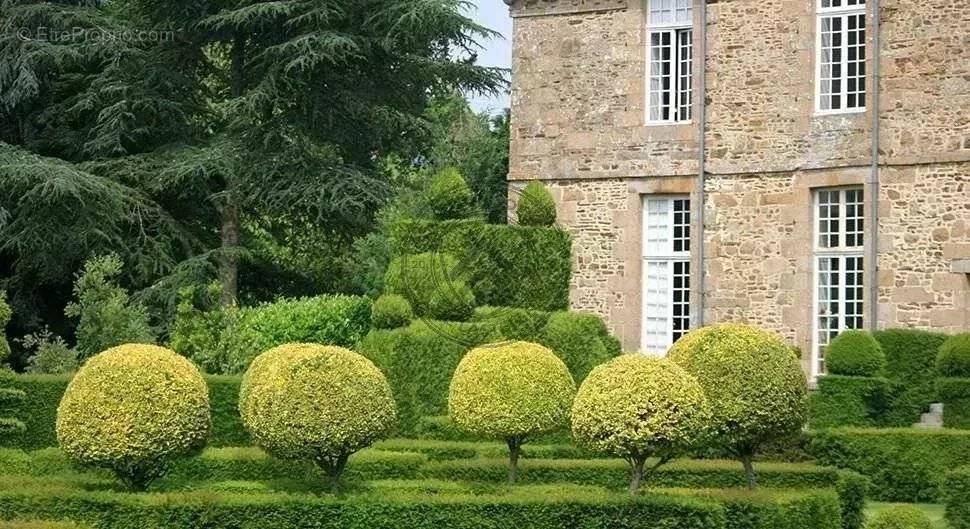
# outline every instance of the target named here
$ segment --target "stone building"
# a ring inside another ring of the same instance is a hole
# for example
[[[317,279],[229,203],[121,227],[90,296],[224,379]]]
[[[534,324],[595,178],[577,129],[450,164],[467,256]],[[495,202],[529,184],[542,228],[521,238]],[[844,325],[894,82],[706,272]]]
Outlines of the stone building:
[[[742,321],[772,329],[802,349],[806,370],[813,375],[824,369],[824,345],[842,329],[907,327],[956,332],[970,328],[970,1],[960,0],[843,0],[508,0],[513,18],[512,135],[509,182],[512,196],[530,180],[544,181],[558,202],[559,222],[574,234],[573,308],[602,314],[627,348],[660,354],[688,328],[712,322]]]

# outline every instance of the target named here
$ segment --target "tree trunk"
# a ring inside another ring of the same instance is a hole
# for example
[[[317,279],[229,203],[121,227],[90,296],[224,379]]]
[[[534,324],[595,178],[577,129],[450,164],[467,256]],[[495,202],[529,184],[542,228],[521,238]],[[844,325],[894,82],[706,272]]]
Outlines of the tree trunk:
[[[757,488],[757,477],[753,465],[752,458],[752,454],[748,453],[741,456],[741,460],[743,464],[747,478],[748,488],[752,490]]]
[[[513,438],[507,441],[510,454],[508,477],[509,483],[515,483],[517,479],[518,465],[518,461],[521,451],[521,440]]]
[[[239,210],[235,205],[227,205],[221,209],[222,223],[221,232],[223,256],[220,265],[220,280],[222,289],[221,298],[221,304],[225,307],[237,305],[238,299],[238,267],[241,233]]]
[[[631,482],[629,488],[629,493],[634,496],[638,494],[639,490],[644,474],[644,466],[647,458],[642,457],[638,457],[631,461],[632,466],[631,471]]]

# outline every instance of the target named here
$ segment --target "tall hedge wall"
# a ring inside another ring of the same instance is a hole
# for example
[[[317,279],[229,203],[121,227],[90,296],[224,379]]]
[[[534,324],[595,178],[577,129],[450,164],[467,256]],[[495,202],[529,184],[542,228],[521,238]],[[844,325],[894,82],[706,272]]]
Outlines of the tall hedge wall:
[[[944,499],[946,504],[946,518],[953,529],[970,529],[970,466],[954,470],[947,474],[945,484],[946,495]]]
[[[872,333],[882,348],[887,360],[886,376],[896,387],[892,405],[881,420],[884,425],[907,427],[919,421],[921,413],[932,403],[938,400],[935,386],[936,370],[935,363],[939,348],[948,337],[946,334],[917,330],[905,329],[890,329]]]
[[[571,273],[571,236],[560,228],[529,227],[487,224],[480,220],[431,221],[406,220],[393,223],[390,228],[391,249],[394,255],[410,255],[428,252],[444,252],[455,256],[464,275],[470,277],[469,283],[479,305],[527,308],[549,311],[566,309],[568,305],[569,285]]]

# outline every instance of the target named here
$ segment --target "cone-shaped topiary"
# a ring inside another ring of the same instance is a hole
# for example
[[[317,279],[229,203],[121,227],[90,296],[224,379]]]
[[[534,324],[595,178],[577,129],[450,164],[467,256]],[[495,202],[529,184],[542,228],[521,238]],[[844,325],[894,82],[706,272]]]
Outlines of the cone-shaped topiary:
[[[439,285],[433,292],[429,300],[428,315],[435,319],[449,321],[467,321],[473,315],[475,307],[475,297],[470,287],[464,281],[449,281]]]
[[[418,316],[427,316],[432,295],[439,286],[450,281],[461,280],[458,261],[452,255],[445,253],[430,252],[413,255],[405,255],[392,259],[385,274],[385,291],[389,294],[397,294],[403,297],[410,303],[413,310]]]
[[[933,529],[934,525],[927,515],[917,507],[910,505],[898,505],[880,512],[873,517],[865,526],[866,529]]]
[[[204,448],[211,431],[211,420],[207,385],[196,366],[188,360],[165,348],[151,345],[128,344],[111,348],[89,359],[77,373],[68,386],[57,410],[56,429],[58,442],[62,450],[76,462],[111,469],[123,483],[134,490],[143,490],[155,479],[163,474],[170,460],[193,454]]]
[[[380,329],[392,329],[408,326],[414,318],[414,316],[411,305],[404,297],[396,294],[386,294],[379,297],[373,304],[371,320],[373,328]]]
[[[939,350],[936,363],[939,374],[944,377],[965,378],[970,378],[970,333],[965,333],[950,337],[947,341],[942,344]]]
[[[878,376],[884,371],[886,364],[886,357],[878,341],[868,332],[859,330],[848,330],[841,333],[830,343],[825,352],[825,360],[827,371],[831,374],[849,376],[871,377]]]
[[[473,193],[458,169],[452,167],[441,170],[433,177],[425,193],[425,199],[432,214],[437,220],[449,220],[467,218],[475,216],[477,212]]]
[[[539,182],[531,182],[524,189],[518,202],[517,209],[517,216],[519,225],[544,227],[554,225],[556,221],[556,205],[552,196],[545,186]]]
[[[656,468],[682,453],[699,440],[710,423],[710,412],[705,394],[696,379],[670,360],[630,354],[619,357],[594,369],[580,387],[572,409],[572,429],[574,437],[582,444],[592,449],[623,458],[631,464],[630,493],[636,493],[644,476],[644,464],[648,458],[658,457]]]
[[[314,461],[330,478],[335,489],[351,454],[370,445],[393,429],[397,414],[393,395],[384,374],[368,359],[347,349],[313,344],[287,344],[266,351],[256,358],[243,378],[240,392],[239,407],[243,422],[257,444],[271,454],[282,459]]]
[[[682,337],[669,351],[669,358],[696,377],[706,394],[712,411],[711,441],[731,452],[743,462],[751,488],[757,485],[751,460],[761,444],[799,432],[807,420],[808,397],[806,380],[798,361],[791,349],[776,335],[760,329],[740,324],[723,324],[698,329]]]
[[[550,349],[527,341],[482,346],[467,353],[458,365],[450,385],[448,408],[451,419],[461,429],[480,436],[505,440],[510,450],[509,480],[514,482],[517,474],[517,464],[521,447],[531,437],[566,427],[569,421],[570,410],[577,387],[565,365]]]

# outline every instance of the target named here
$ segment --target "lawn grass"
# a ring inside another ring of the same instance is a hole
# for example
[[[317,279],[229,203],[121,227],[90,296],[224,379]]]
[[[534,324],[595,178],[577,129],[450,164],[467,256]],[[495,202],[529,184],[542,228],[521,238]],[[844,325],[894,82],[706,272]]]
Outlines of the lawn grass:
[[[951,529],[944,519],[944,515],[945,509],[943,505],[937,504],[916,504],[914,505],[925,512],[933,522],[936,529]],[[866,510],[867,518],[899,504],[890,503],[868,502]]]

